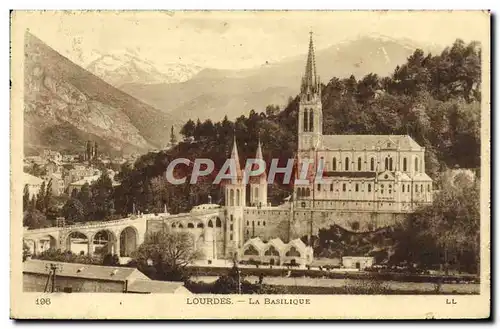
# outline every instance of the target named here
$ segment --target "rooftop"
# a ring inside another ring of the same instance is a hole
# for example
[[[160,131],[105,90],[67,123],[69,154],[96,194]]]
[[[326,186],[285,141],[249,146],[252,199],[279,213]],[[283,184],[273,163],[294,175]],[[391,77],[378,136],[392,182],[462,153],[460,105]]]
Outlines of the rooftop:
[[[85,264],[59,262],[39,260],[28,260],[23,263],[23,273],[34,273],[47,275],[49,271],[47,268],[50,264],[55,264],[58,268],[56,275],[67,277],[102,280],[117,281],[124,281],[134,279],[151,280],[141,272],[135,268],[123,267],[102,266]]]
[[[410,136],[406,135],[323,135],[323,148],[333,150],[341,149],[345,150],[349,150],[353,149],[358,150],[374,150],[378,148],[383,149],[396,149],[398,148],[404,150],[420,150],[421,146],[414,141]]]

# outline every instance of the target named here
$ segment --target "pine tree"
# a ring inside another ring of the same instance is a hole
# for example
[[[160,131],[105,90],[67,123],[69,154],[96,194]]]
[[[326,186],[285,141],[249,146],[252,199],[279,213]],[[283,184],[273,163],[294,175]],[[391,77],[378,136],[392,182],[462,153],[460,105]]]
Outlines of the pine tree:
[[[176,144],[177,144],[177,139],[174,133],[174,128],[172,125],[171,130],[170,141],[170,145],[172,146]]]
[[[29,210],[28,209],[30,205],[30,202],[29,187],[27,183],[24,187],[23,196],[23,211]]]
[[[49,209],[52,195],[52,179],[50,179],[47,185],[43,201],[45,212]]]
[[[44,204],[45,192],[46,188],[45,181],[42,182],[38,195],[37,196],[36,210],[37,209],[43,213],[44,211]]]

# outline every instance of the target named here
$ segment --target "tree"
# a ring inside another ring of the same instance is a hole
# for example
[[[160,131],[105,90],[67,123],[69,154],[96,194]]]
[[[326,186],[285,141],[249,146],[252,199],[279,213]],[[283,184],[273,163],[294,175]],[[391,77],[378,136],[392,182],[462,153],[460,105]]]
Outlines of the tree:
[[[40,188],[39,192],[37,196],[37,201],[36,208],[42,212],[42,213],[45,212],[45,207],[44,203],[46,186],[45,181],[43,181]]]
[[[47,212],[51,204],[52,190],[52,183],[53,183],[52,179],[50,179],[45,190],[45,194],[43,197],[43,205],[45,213],[47,214]]]
[[[110,178],[104,171],[97,181],[92,184],[91,188],[92,200],[92,204],[95,205],[93,216],[92,220],[103,220],[108,216],[112,214],[113,204],[113,189],[112,182]]]
[[[34,210],[25,212],[23,218],[23,226],[27,227],[30,229],[36,229],[43,228],[51,226],[50,225],[46,219],[46,216],[40,211],[36,209]]]
[[[30,197],[29,188],[28,184],[25,184],[23,192],[23,211],[24,211],[28,210],[30,203]]]
[[[84,206],[78,199],[74,198],[73,198],[69,200],[68,200],[63,207],[62,212],[63,215],[68,222],[81,222],[85,221],[86,217],[86,212]]]
[[[180,133],[186,137],[194,136],[196,126],[193,120],[189,119],[186,123],[182,128],[180,132]]]
[[[146,273],[154,270],[153,275],[156,279],[178,281],[182,281],[187,280],[188,276],[186,270],[186,266],[191,263],[200,256],[199,252],[194,249],[194,243],[192,235],[186,232],[161,232],[155,232],[147,233],[144,241],[135,253],[134,258],[140,270]]]

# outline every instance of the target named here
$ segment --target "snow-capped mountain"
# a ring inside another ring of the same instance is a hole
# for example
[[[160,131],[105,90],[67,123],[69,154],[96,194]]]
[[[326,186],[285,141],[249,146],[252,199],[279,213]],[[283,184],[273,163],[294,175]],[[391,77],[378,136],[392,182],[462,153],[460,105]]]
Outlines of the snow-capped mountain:
[[[87,70],[111,84],[117,87],[130,83],[148,84],[165,83],[173,83],[187,81],[199,72],[202,68],[200,66],[178,63],[157,63],[141,57],[137,52],[128,49],[124,51],[105,54],[101,54],[86,66]]]

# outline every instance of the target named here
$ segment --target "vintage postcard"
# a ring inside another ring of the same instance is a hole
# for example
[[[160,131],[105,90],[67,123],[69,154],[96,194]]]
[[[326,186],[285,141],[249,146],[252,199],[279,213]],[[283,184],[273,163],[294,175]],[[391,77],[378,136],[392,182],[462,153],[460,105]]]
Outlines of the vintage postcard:
[[[490,317],[490,15],[489,11],[12,11],[11,24],[11,317],[17,319],[482,319]]]

